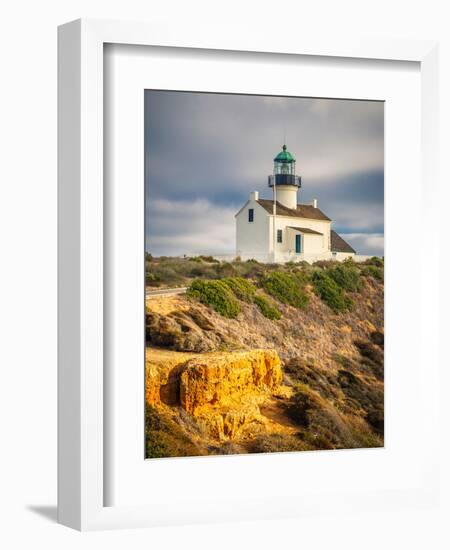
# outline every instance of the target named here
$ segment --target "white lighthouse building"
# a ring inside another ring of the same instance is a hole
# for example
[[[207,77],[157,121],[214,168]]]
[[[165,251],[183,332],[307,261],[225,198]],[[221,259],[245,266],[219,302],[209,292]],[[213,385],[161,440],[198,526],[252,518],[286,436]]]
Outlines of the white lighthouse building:
[[[332,220],[319,209],[316,200],[309,204],[298,203],[298,194],[301,187],[301,177],[296,174],[296,160],[283,144],[282,151],[275,157],[273,174],[268,177],[268,185],[273,194],[271,199],[261,199],[258,191],[251,192],[248,200],[235,216],[236,220],[236,255],[244,260],[253,259],[266,263],[284,263],[290,261],[306,261],[310,263],[318,260],[327,259],[342,260],[356,255],[355,250],[331,229]]]

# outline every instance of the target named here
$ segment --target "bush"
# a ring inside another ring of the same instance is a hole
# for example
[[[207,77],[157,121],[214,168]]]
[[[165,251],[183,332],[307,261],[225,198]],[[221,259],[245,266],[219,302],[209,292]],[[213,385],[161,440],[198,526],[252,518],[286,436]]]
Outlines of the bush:
[[[303,309],[307,306],[309,299],[306,293],[301,288],[299,284],[293,276],[287,273],[276,271],[263,278],[262,283],[263,287],[269,294],[283,303],[288,304],[299,309]]]
[[[254,298],[254,302],[257,306],[262,314],[267,318],[271,320],[279,320],[281,317],[281,313],[274,303],[262,295],[256,295]]]
[[[305,269],[299,269],[295,268],[292,273],[292,275],[295,280],[300,286],[300,287],[304,288],[305,285],[311,282],[311,275],[309,271]]]
[[[332,267],[336,265],[336,260],[319,260],[315,262],[314,261],[313,265],[315,268],[319,268],[323,269]]]
[[[189,256],[188,261],[193,262],[200,263],[202,262],[202,258],[199,256],[192,256],[194,257],[190,257]]]
[[[252,304],[256,289],[256,288],[252,282],[248,280],[241,277],[230,277],[222,279],[222,282],[226,284],[235,295],[239,299]]]
[[[343,290],[326,272],[316,271],[313,275],[313,281],[315,292],[319,295],[323,302],[327,304],[333,312],[337,313],[349,310],[352,308],[353,304],[352,300],[346,296]]]
[[[382,267],[378,267],[374,265],[369,265],[365,267],[364,267],[362,271],[362,274],[367,277],[368,276],[372,277],[377,280],[380,281],[384,281],[384,271]]]
[[[312,360],[306,360],[300,357],[294,357],[285,361],[284,369],[291,380],[305,385],[319,394],[325,399],[334,401],[339,398],[336,376],[331,369],[323,369]]]
[[[223,281],[217,280],[211,280],[209,281],[197,279],[192,282],[187,291],[188,296],[192,297],[209,306],[222,315],[229,318],[236,318],[240,311],[240,306],[238,301],[228,286]]]
[[[304,440],[318,448],[326,449],[341,448],[351,448],[356,446],[352,440],[350,427],[346,423],[344,418],[317,393],[313,391],[307,386],[303,384],[298,384],[295,392],[291,398],[288,410],[288,414],[298,425],[306,430],[303,435]]]
[[[152,269],[146,272],[146,279],[150,285],[156,286],[155,283],[171,285],[181,284],[184,279],[171,267],[162,264],[153,266]]]
[[[384,268],[384,258],[382,258],[374,256],[375,257],[370,258],[370,259],[368,262],[369,264],[377,267]]]
[[[276,433],[268,434],[261,435],[254,440],[251,444],[248,452],[252,453],[288,452],[308,450],[310,449],[310,447],[294,436]]]
[[[161,283],[157,278],[154,273],[147,271],[145,276],[146,280],[146,285],[149,286],[154,286],[156,287],[160,285]]]
[[[255,260],[248,260],[244,262],[236,262],[231,264],[233,271],[232,275],[238,276],[250,279],[256,279],[262,276],[266,270],[265,264],[261,264]]]
[[[168,417],[162,414],[155,408],[147,404],[146,406],[145,425],[145,436],[146,458],[177,457],[178,456],[194,456],[202,454],[196,446],[184,432],[180,426]]]
[[[338,382],[342,389],[347,399],[350,403],[354,403],[365,411],[367,421],[374,429],[378,433],[383,433],[384,429],[384,391],[369,383],[362,378],[351,372],[345,369],[338,370]]]
[[[352,292],[356,292],[360,290],[362,285],[361,286],[360,274],[359,269],[350,264],[345,264],[345,263],[327,270],[326,272],[342,289],[347,290]]]
[[[221,263],[220,263],[215,266],[215,270],[217,274],[217,276],[221,278],[235,276],[237,273],[236,268],[229,262],[223,262]]]
[[[193,267],[189,272],[189,276],[194,277],[199,277],[207,279],[213,279],[217,276],[215,271],[212,266],[201,264]]]

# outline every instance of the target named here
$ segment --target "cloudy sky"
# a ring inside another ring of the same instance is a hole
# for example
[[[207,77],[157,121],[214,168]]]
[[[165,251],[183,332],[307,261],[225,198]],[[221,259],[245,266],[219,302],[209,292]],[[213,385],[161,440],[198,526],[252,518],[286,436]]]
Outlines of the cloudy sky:
[[[297,173],[303,177],[298,201],[306,203],[317,197],[320,209],[333,220],[333,227],[361,254],[383,254],[384,228],[383,212],[384,190],[384,105],[380,102],[174,92],[147,90],[145,95],[146,223],[146,250],[155,255],[232,254],[235,250],[235,214],[246,201],[251,190],[259,190],[261,198],[271,198],[271,191],[267,186],[267,177],[273,171],[273,160],[286,139],[287,148],[296,158]]]

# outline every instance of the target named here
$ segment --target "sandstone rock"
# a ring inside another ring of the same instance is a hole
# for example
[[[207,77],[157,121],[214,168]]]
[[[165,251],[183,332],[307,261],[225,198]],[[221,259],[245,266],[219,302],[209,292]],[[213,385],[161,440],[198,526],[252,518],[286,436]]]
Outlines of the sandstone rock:
[[[209,436],[219,440],[231,440],[239,437],[253,424],[257,424],[264,425],[266,421],[260,413],[259,406],[255,403],[244,403],[235,403],[233,407],[226,408],[206,407],[197,410],[196,415],[197,421],[202,428]]]
[[[180,375],[184,365],[182,364],[162,368],[154,366],[146,370],[146,399],[147,403],[154,406],[158,406],[162,403],[169,405],[176,405],[180,399]]]
[[[275,350],[255,350],[247,352],[220,352],[204,354],[180,353],[148,348],[147,353],[146,384],[146,401],[153,406],[170,405],[178,405],[194,418],[203,431],[210,437],[220,440],[230,440],[242,435],[248,429],[258,432],[268,422],[260,413],[259,405],[270,395],[279,392],[281,388],[282,373],[280,360]]]
[[[192,414],[196,413],[197,409],[207,404],[212,405],[226,404],[234,398],[240,399],[246,394],[250,393],[271,391],[280,385],[282,378],[281,362],[275,350],[254,350],[249,352],[237,352],[220,354],[213,356],[196,358],[187,362],[181,375],[180,394],[181,405],[184,409]]]

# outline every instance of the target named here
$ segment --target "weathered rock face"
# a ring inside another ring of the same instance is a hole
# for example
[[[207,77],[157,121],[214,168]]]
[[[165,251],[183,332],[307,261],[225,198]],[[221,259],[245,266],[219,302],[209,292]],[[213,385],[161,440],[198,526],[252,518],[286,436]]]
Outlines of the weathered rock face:
[[[200,357],[188,361],[181,375],[180,398],[182,407],[188,412],[195,415],[198,409],[207,405],[226,405],[234,398],[239,399],[250,393],[271,391],[281,383],[282,376],[281,363],[277,353],[273,350],[255,350],[248,352],[232,352],[206,358]]]
[[[180,398],[180,375],[188,361],[198,354],[186,352],[174,352],[166,350],[146,347],[146,402],[153,406],[158,406],[162,404],[173,405],[179,404]]]
[[[173,354],[179,361],[169,362],[165,356],[158,361],[148,357],[146,379],[146,401],[153,406],[168,405],[179,405],[188,413],[194,417],[203,430],[213,437],[221,440],[234,438],[251,425],[256,429],[267,422],[260,414],[259,405],[270,395],[279,389],[282,379],[281,363],[277,353],[273,350],[254,350],[247,352],[229,352],[202,354]],[[155,358],[160,354],[156,351]]]

